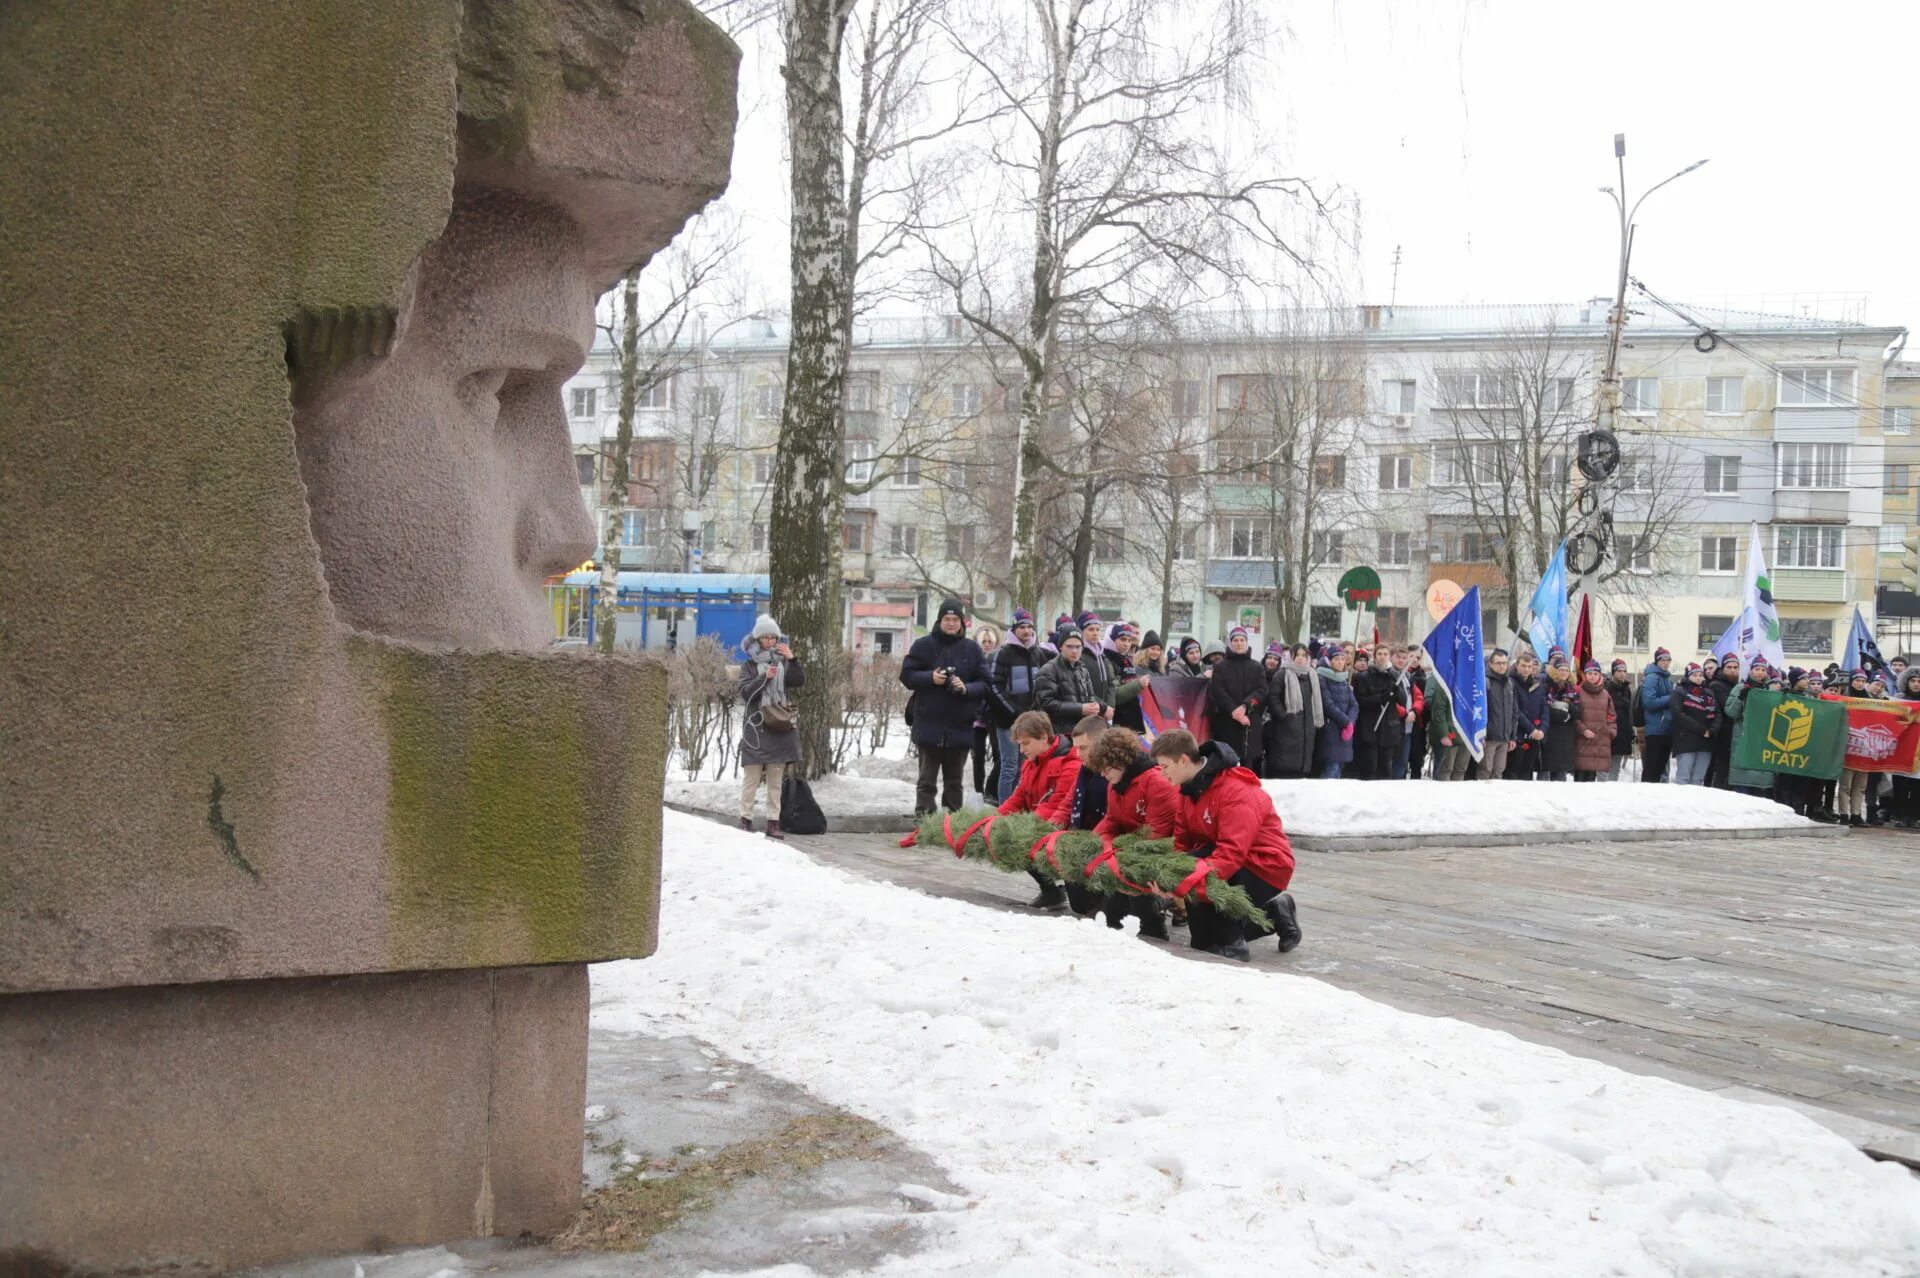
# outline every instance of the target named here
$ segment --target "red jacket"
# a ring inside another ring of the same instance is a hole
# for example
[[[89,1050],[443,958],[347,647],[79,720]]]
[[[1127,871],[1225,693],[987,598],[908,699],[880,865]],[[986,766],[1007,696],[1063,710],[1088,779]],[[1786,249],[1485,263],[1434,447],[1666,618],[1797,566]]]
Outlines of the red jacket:
[[[1063,825],[1070,819],[1074,791],[1080,765],[1069,738],[1060,735],[1049,750],[1038,758],[1023,760],[1016,790],[996,810],[1001,814],[1029,812],[1048,822]]]
[[[1286,889],[1296,864],[1291,847],[1270,797],[1264,791],[1257,776],[1247,768],[1235,766],[1197,777],[1181,790],[1181,814],[1175,838],[1178,850],[1203,854],[1210,860],[1215,874],[1225,881],[1244,868],[1274,887]],[[1197,794],[1192,793],[1196,782],[1202,785]]]
[[[1181,800],[1177,789],[1150,759],[1142,759],[1129,767],[1119,786],[1109,785],[1106,815],[1095,828],[1095,833],[1110,837],[1139,832],[1151,837],[1171,837],[1177,830]]]

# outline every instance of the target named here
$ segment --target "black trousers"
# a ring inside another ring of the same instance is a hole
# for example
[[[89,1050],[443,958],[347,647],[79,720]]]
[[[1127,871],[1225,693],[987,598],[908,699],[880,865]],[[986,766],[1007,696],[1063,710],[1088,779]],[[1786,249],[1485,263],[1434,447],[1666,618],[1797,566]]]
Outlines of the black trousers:
[[[1642,782],[1661,782],[1665,780],[1671,756],[1672,735],[1650,735],[1645,736],[1642,757]]]
[[[1245,921],[1222,916],[1196,894],[1187,895],[1188,925],[1191,947],[1202,950],[1223,948],[1247,939],[1252,928]],[[1281,889],[1265,881],[1244,867],[1227,880],[1231,884],[1243,888],[1256,906],[1263,906],[1280,893]]]
[[[971,746],[965,744],[956,746],[920,746],[915,816],[932,812],[935,807],[936,784],[943,785],[942,805],[949,811],[959,811],[964,798],[964,772]]]
[[[987,799],[996,801],[1001,797],[988,788],[987,782],[993,779],[997,790],[997,781],[1000,771],[997,737],[992,726],[976,725],[971,752],[973,789],[983,794]]]

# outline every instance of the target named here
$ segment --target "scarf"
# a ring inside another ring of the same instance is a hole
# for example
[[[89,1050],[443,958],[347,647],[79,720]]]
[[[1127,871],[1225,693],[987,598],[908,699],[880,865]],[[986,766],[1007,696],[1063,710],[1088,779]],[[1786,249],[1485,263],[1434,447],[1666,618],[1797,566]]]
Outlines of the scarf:
[[[753,653],[753,661],[758,677],[766,681],[760,700],[760,704],[787,705],[788,699],[784,684],[784,665],[776,652],[768,649]]]
[[[1302,713],[1303,707],[1301,672],[1292,667],[1282,667],[1284,713],[1289,717]],[[1308,671],[1305,680],[1310,690],[1312,724],[1316,729],[1324,726],[1325,719],[1323,702],[1318,678]]]
[[[1323,677],[1341,683],[1346,683],[1350,681],[1351,671],[1336,671],[1329,666],[1322,668],[1319,673]]]

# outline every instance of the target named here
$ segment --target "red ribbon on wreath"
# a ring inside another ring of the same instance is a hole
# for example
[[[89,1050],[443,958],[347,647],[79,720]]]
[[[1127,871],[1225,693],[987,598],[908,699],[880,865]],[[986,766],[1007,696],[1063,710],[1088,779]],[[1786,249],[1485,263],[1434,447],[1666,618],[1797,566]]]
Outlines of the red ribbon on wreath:
[[[1036,862],[1041,852],[1045,853],[1056,875],[1060,874],[1060,865],[1055,845],[1065,831],[1057,830],[1041,837],[1033,844],[1029,851],[1030,864]]]
[[[947,844],[957,858],[963,858],[966,845],[976,833],[980,833],[984,839],[990,840],[991,830],[998,814],[992,813],[976,821],[964,831],[956,843],[951,824],[952,811],[948,811],[943,818],[943,833]]]
[[[1130,881],[1121,871],[1114,842],[1110,835],[1102,835],[1102,851],[1086,865],[1085,874],[1090,881],[1101,866],[1108,866],[1116,880],[1133,892],[1139,895],[1163,898],[1166,894],[1157,884],[1141,885]]]
[[[1212,870],[1210,862],[1204,858],[1196,862],[1196,868],[1174,889],[1174,897],[1183,899],[1190,891],[1204,902],[1208,900],[1205,883]]]

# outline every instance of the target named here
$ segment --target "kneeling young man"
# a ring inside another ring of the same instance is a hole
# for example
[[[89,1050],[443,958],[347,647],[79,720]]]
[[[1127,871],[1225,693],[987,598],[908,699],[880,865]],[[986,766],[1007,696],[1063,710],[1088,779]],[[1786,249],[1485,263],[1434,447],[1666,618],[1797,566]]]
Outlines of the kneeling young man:
[[[996,810],[1003,815],[1028,812],[1048,822],[1065,827],[1070,820],[1081,762],[1068,738],[1055,735],[1049,715],[1038,711],[1029,711],[1017,716],[1011,730],[1012,739],[1023,760],[1016,789]],[[1028,904],[1033,908],[1056,909],[1067,903],[1064,889],[1050,877],[1030,868],[1028,872],[1040,886],[1039,895]]]
[[[1067,827],[1079,831],[1092,831],[1102,821],[1107,811],[1108,793],[1107,781],[1101,774],[1086,765],[1093,746],[1110,730],[1110,724],[1102,716],[1086,716],[1074,726],[1072,737],[1073,752],[1079,766],[1074,784]],[[1070,877],[1063,888],[1069,906],[1075,915],[1082,918],[1093,918],[1102,907],[1105,898],[1086,889],[1085,884]]]
[[[1173,785],[1150,758],[1136,733],[1117,727],[1101,735],[1083,761],[1083,767],[1103,775],[1108,787],[1107,810],[1094,832],[1108,838],[1137,833],[1151,839],[1175,836],[1181,799]],[[1127,913],[1136,913],[1141,920],[1139,934],[1144,939],[1170,940],[1166,912],[1157,898],[1114,893],[1105,902],[1108,926],[1119,930]]]
[[[1223,880],[1241,888],[1273,918],[1281,952],[1292,950],[1302,938],[1288,886],[1296,863],[1276,810],[1255,776],[1227,746],[1214,741],[1200,747],[1189,733],[1174,730],[1157,737],[1151,752],[1153,760],[1180,792],[1181,806],[1175,840],[1178,850],[1196,856],[1196,871],[1208,869]],[[1245,923],[1222,917],[1195,893],[1188,897],[1189,928],[1192,947],[1246,962],[1249,957]]]

